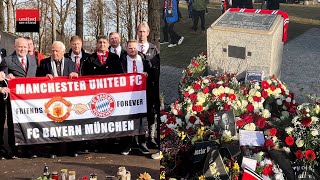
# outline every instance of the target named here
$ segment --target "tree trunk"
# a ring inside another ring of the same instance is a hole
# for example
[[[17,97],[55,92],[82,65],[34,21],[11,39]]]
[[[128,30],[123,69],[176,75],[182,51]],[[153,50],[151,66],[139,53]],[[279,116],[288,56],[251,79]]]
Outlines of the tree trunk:
[[[148,41],[156,45],[159,50],[160,47],[160,42],[159,44],[160,36],[160,4],[158,0],[148,0],[148,22],[150,29],[149,39]]]
[[[5,29],[4,30],[5,26],[4,11],[3,1],[4,0],[0,0],[0,30],[4,31]]]
[[[80,36],[83,40],[83,0],[76,0],[76,35]]]
[[[13,18],[13,5],[12,0],[8,0],[7,3],[7,12],[8,28],[8,32],[14,33],[13,32],[13,25],[14,27]]]
[[[104,28],[103,13],[103,4],[102,0],[98,0],[98,6],[99,18],[100,26],[99,25],[100,32],[99,30],[100,34],[100,35],[104,35]]]
[[[119,5],[120,7],[119,0],[116,0],[116,31],[119,32],[120,28],[119,30],[120,26],[119,28],[120,20],[119,22],[120,16],[120,12]]]
[[[132,34],[133,27],[132,22],[133,24],[132,19],[132,9],[131,0],[129,0],[127,1],[128,5],[128,15],[127,13],[128,18],[126,19],[128,19],[127,26],[128,35],[128,39],[133,39],[133,34],[132,36],[133,32]]]
[[[56,39],[56,25],[54,24],[56,24],[55,20],[56,22],[55,13],[55,7],[54,0],[51,0],[51,9],[52,23],[52,41],[53,43]]]

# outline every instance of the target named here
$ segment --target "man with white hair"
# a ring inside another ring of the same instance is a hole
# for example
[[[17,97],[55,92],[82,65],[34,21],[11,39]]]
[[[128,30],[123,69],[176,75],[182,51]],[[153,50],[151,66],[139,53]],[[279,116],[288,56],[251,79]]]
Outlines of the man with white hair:
[[[28,43],[26,39],[22,38],[17,38],[15,41],[15,53],[3,59],[0,65],[0,71],[2,71],[6,74],[6,78],[10,80],[16,77],[35,77],[37,68],[37,64],[36,59],[28,54]],[[9,99],[5,101],[0,96],[0,152],[5,152],[3,145],[3,132],[5,120],[6,120],[5,107],[7,107],[7,114],[8,136],[8,141],[11,151],[11,158],[15,158],[18,155],[17,146],[15,146],[14,130],[13,125],[11,105]],[[3,156],[7,156],[4,153]]]
[[[76,64],[71,59],[67,58],[64,57],[64,55],[66,48],[64,44],[60,41],[54,41],[52,45],[52,56],[42,60],[39,67],[38,66],[37,75],[38,77],[42,77],[45,76],[51,79],[55,77],[61,76],[78,77],[78,73],[76,73]]]

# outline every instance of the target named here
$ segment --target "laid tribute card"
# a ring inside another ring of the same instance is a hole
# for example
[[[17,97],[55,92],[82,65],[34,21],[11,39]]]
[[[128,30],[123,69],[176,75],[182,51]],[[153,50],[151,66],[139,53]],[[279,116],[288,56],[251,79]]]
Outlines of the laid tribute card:
[[[242,165],[241,166],[243,169],[247,167],[248,168],[249,168],[254,171],[256,170],[257,162],[257,160],[244,157],[243,157],[242,161]]]
[[[263,146],[265,141],[263,131],[255,131],[239,130],[240,147],[241,146]]]

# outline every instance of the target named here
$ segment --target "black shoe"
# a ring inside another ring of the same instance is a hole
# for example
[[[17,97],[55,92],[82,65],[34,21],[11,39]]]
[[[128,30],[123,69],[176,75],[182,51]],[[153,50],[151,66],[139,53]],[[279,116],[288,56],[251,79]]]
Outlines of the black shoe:
[[[126,147],[121,153],[123,155],[128,155],[130,153],[131,149],[130,147]]]
[[[148,142],[148,147],[157,149],[158,147],[158,145],[154,139],[155,138],[151,138]]]
[[[150,152],[145,143],[144,143],[139,146],[139,150],[144,154],[146,155],[151,153]]]
[[[0,146],[0,157],[7,158],[9,157],[9,154],[7,150],[2,146],[1,148]]]

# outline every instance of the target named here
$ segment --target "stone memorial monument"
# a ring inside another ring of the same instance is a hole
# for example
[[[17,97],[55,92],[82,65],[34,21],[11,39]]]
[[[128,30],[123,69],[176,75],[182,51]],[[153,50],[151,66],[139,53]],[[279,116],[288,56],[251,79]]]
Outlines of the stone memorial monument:
[[[257,9],[252,12],[243,12],[239,8],[240,12],[231,11],[234,9],[239,10],[235,8],[232,8],[227,11],[210,26],[207,31],[207,47],[209,74],[219,70],[230,73],[235,73],[239,79],[244,78],[247,71],[263,72],[265,77],[273,75],[280,76],[280,69],[284,42],[283,42],[284,29],[284,24],[285,22],[283,16],[272,13],[270,10],[263,10],[270,13],[261,14]]]

